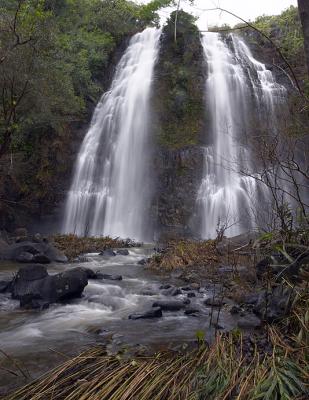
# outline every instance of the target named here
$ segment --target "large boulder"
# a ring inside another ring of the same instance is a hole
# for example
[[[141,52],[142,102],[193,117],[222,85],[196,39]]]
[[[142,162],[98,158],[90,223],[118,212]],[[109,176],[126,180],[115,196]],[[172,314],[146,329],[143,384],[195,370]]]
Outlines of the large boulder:
[[[21,304],[31,308],[31,304],[38,304],[39,306],[33,308],[46,307],[46,304],[57,302],[73,298],[80,297],[85,287],[88,283],[88,277],[87,272],[80,268],[76,268],[52,276],[48,274],[46,268],[42,265],[37,264],[33,265],[30,265],[20,268],[12,284],[11,290],[13,298],[20,300]]]
[[[274,321],[282,318],[289,314],[295,295],[292,288],[286,287],[284,285],[280,285],[269,291],[264,290],[260,293],[257,301],[253,309],[256,314],[261,318],[266,321],[270,323]]]
[[[15,261],[19,262],[20,263],[30,263],[34,261],[34,255],[29,252],[25,251],[26,252],[22,252],[16,257]]]
[[[9,291],[11,286],[12,281],[7,280],[4,280],[0,281],[0,293],[3,293]]]
[[[67,257],[59,250],[52,245],[46,242],[38,243],[27,241],[22,242],[13,244],[8,246],[2,250],[0,249],[0,259],[9,260],[18,260],[19,256],[23,253],[29,253],[35,256],[39,254],[44,255],[46,260],[48,259],[51,261],[63,263],[68,261]]]

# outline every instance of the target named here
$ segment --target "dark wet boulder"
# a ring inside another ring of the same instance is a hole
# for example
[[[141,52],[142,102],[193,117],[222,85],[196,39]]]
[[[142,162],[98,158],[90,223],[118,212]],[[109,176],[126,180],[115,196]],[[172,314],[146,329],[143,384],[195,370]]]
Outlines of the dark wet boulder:
[[[164,311],[178,311],[184,308],[185,308],[186,304],[182,301],[157,301],[153,303],[152,307],[159,307]]]
[[[188,298],[192,298],[196,297],[196,294],[193,292],[188,292],[187,295]]]
[[[140,313],[136,313],[129,316],[129,319],[135,320],[140,319],[147,319],[158,318],[162,317],[162,311],[160,307],[155,307],[150,310]]]
[[[88,283],[87,273],[79,268],[69,270],[62,273],[50,276],[43,265],[36,264],[34,265],[28,265],[19,269],[12,283],[11,288],[12,297],[21,301],[21,304],[30,308],[33,301],[37,301],[39,300],[46,303],[52,303],[78,297],[80,297],[85,287]]]
[[[149,289],[147,289],[145,290],[141,293],[143,296],[155,296],[156,294],[155,292]]]
[[[170,289],[163,289],[161,293],[166,296],[171,296],[173,297],[181,294],[181,290],[179,288],[173,287],[168,288]]]
[[[197,308],[191,307],[189,307],[185,309],[184,314],[187,315],[195,315],[199,313],[201,311]]]
[[[256,316],[252,314],[247,314],[238,320],[237,325],[239,328],[244,329],[256,329],[262,326],[262,321]]]
[[[81,296],[84,289],[88,282],[87,272],[79,268],[73,268],[73,269],[66,271],[62,273],[47,277],[43,283],[41,292],[42,294],[42,298],[46,299],[50,302],[55,302],[77,298]]]
[[[4,293],[8,291],[10,291],[11,286],[12,282],[13,281],[7,280],[4,280],[0,281],[0,293]]]
[[[77,267],[74,269],[79,270],[80,270],[86,273],[88,279],[98,279],[97,275],[92,269],[84,267]]]
[[[138,265],[142,265],[143,266],[147,264],[147,260],[146,259],[142,259],[137,262]]]
[[[223,299],[221,298],[216,298],[210,297],[203,301],[206,306],[218,307],[222,307],[225,303]]]
[[[251,305],[256,304],[259,298],[259,293],[251,293],[247,295],[244,298],[244,303],[247,304]]]
[[[164,284],[163,286],[162,284],[159,288],[160,290],[164,290],[172,288],[173,287],[169,284]]]
[[[126,249],[121,249],[117,250],[117,255],[120,255],[125,256],[129,255],[129,251]]]
[[[42,253],[38,253],[38,254],[33,255],[33,259],[32,259],[34,263],[43,264],[47,264],[51,263],[51,259],[46,255]]]
[[[30,253],[25,251],[26,252],[22,252],[16,257],[15,261],[19,262],[20,263],[29,263],[33,262],[34,255]]]
[[[234,315],[239,314],[242,312],[241,306],[240,308],[238,305],[233,305],[235,306],[232,306],[230,310],[230,314]]]
[[[96,278],[98,279],[120,281],[122,280],[122,276],[121,275],[117,275],[105,274],[99,271],[97,271],[96,274]]]
[[[295,293],[292,288],[280,285],[269,291],[263,290],[259,295],[258,301],[256,303],[253,310],[259,317],[266,321],[270,323],[280,319],[284,317],[289,314],[295,295]]]
[[[99,255],[104,256],[106,256],[111,257],[116,256],[116,252],[111,249],[107,249],[99,253]]]
[[[68,262],[68,258],[66,257],[64,253],[63,253],[58,249],[51,244],[47,243],[43,241],[42,245],[42,251],[40,251],[46,255],[46,256],[50,258],[51,261],[59,263],[66,263]]]
[[[35,233],[37,234],[33,235],[32,240],[35,243],[41,243],[43,242],[43,238],[41,234],[39,233]]]
[[[51,261],[63,263],[68,261],[67,257],[59,250],[51,244],[43,242],[41,243],[36,243],[28,241],[24,241],[26,242],[15,243],[9,246],[1,252],[0,248],[0,259],[11,260],[16,260],[20,254],[26,252],[31,254],[34,256],[37,254],[43,254],[51,260]]]
[[[49,308],[49,302],[46,301],[41,299],[40,295],[36,295],[26,294],[20,298],[20,307],[25,309],[38,310],[43,310]]]
[[[41,297],[41,291],[43,282],[48,276],[47,270],[44,266],[40,265],[28,265],[19,269],[12,283],[11,289],[12,297],[15,299],[19,299],[26,295],[31,295],[37,297]]]

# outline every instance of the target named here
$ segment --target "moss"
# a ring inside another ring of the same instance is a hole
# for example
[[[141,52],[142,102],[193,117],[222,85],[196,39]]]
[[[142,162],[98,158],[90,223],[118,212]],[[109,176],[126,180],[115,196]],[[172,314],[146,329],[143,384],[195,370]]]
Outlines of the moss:
[[[200,41],[199,31],[192,16],[180,10],[178,19],[177,30],[177,38],[175,43],[174,34],[174,20],[175,16],[174,12],[163,30],[159,60],[156,69],[156,81],[154,107],[158,122],[157,135],[159,144],[164,147],[175,149],[194,145],[198,144],[199,138],[203,124],[203,116],[204,110],[202,89],[204,80],[203,59],[203,52]]]

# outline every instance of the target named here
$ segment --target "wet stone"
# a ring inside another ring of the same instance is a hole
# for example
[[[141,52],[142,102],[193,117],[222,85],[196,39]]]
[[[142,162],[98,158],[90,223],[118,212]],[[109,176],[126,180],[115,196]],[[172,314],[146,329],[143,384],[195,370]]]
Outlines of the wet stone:
[[[121,281],[122,280],[122,276],[120,275],[115,275],[105,274],[101,272],[97,271],[96,274],[96,279],[109,280],[117,281]]]
[[[135,320],[140,319],[147,319],[158,318],[162,317],[162,311],[160,307],[155,307],[150,310],[140,313],[131,314],[129,317],[129,319]]]
[[[117,250],[117,255],[120,255],[125,256],[129,255],[129,251],[126,249],[119,249],[121,250]]]
[[[186,304],[184,302],[180,301],[158,301],[154,303],[153,303],[152,307],[159,307],[164,311],[178,311],[184,308]]]

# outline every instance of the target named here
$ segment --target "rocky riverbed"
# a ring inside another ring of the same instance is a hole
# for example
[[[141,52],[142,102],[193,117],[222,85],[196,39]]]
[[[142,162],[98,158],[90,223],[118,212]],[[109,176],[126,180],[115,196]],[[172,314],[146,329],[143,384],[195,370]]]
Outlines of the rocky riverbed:
[[[0,280],[7,281],[14,277],[27,277],[26,269],[36,271],[38,279],[54,278],[73,275],[75,271],[88,271],[84,288],[74,296],[45,300],[45,306],[34,298],[34,304],[23,304],[9,288],[0,294],[0,335],[1,349],[7,355],[1,354],[1,393],[22,384],[46,371],[59,362],[66,356],[74,355],[88,346],[98,343],[105,343],[111,352],[116,352],[122,348],[138,349],[143,348],[150,352],[162,348],[180,348],[196,341],[196,332],[204,331],[207,340],[211,341],[217,330],[229,330],[241,326],[246,329],[257,329],[261,324],[261,320],[253,315],[249,318],[240,312],[233,312],[234,302],[227,299],[222,300],[220,285],[214,287],[205,281],[197,283],[184,280],[177,273],[167,274],[150,271],[142,265],[142,261],[154,253],[152,245],[129,249],[99,254],[87,254],[82,258],[84,262],[66,263],[51,263],[46,269],[42,266],[29,264],[22,266],[13,262],[2,262],[0,268]],[[17,361],[24,374],[17,370],[17,376],[9,372]],[[41,305],[36,307],[37,301]]]

